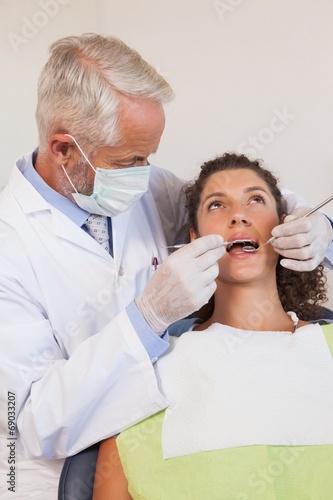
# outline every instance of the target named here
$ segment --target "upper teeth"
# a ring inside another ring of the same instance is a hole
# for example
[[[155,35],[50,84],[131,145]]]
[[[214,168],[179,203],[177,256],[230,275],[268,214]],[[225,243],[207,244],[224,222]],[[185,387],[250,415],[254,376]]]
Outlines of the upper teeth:
[[[244,246],[252,246],[255,248],[257,248],[258,244],[251,240],[235,240],[227,246],[226,251],[227,249],[228,253],[235,244],[240,244]]]

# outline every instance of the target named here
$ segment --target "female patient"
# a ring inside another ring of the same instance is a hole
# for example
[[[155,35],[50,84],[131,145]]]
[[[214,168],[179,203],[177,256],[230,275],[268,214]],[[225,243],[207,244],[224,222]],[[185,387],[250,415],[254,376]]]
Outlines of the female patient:
[[[323,327],[306,322],[316,314],[321,303],[326,300],[326,287],[322,266],[309,273],[297,273],[279,266],[279,257],[269,245],[250,253],[243,251],[243,240],[256,249],[270,238],[272,228],[281,222],[284,216],[283,201],[274,176],[256,161],[251,161],[243,155],[226,154],[202,165],[199,177],[186,191],[189,226],[189,241],[211,233],[221,234],[229,243],[226,254],[220,259],[216,291],[213,298],[189,332],[171,340],[171,347],[167,354],[156,363],[157,380],[171,406],[164,412],[159,413],[101,444],[95,480],[94,500],[141,498],[152,500],[173,499],[296,500],[333,498],[333,419],[332,334],[329,325]]]

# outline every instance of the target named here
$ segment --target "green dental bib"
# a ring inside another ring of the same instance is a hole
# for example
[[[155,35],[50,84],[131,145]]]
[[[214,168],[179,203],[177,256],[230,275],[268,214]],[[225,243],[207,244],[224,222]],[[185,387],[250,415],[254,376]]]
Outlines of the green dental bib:
[[[162,454],[162,427],[164,415],[164,410],[121,433],[117,440],[117,444],[124,471],[129,483],[129,491],[134,499],[147,500],[329,500],[333,498],[333,445],[317,446],[248,446],[209,451],[164,460]],[[333,324],[321,327],[333,357]],[[320,425],[319,421],[312,425]]]

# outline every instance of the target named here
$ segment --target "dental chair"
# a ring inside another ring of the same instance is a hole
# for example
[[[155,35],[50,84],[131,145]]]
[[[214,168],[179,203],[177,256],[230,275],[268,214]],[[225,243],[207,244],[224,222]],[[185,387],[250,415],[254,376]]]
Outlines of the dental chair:
[[[60,478],[58,492],[58,500],[92,500],[95,472],[97,459],[100,443],[97,443],[71,457],[68,457],[65,461]]]
[[[322,325],[329,323],[333,323],[333,311],[330,309],[322,306],[320,309],[321,309],[321,315],[320,313],[317,317],[310,320],[309,321],[309,322],[314,323],[318,323]]]

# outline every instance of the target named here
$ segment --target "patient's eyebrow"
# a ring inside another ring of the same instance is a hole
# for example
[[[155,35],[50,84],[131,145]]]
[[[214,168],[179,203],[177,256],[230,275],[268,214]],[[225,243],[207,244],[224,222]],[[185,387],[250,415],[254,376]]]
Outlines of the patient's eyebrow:
[[[202,203],[205,203],[209,198],[216,197],[223,197],[227,196],[226,193],[222,192],[214,192],[209,194],[203,199]]]
[[[267,194],[268,195],[269,194],[267,190],[264,187],[260,186],[251,186],[244,189],[244,193],[249,193],[255,191],[261,191]],[[204,203],[209,199],[213,197],[218,197],[222,198],[227,196],[227,193],[220,191],[218,192],[214,192],[209,194],[203,199],[202,203]]]
[[[252,186],[250,187],[249,187],[245,189],[244,188],[244,193],[247,193],[255,191],[262,191],[267,194],[269,194],[267,190],[264,187],[260,186]]]

